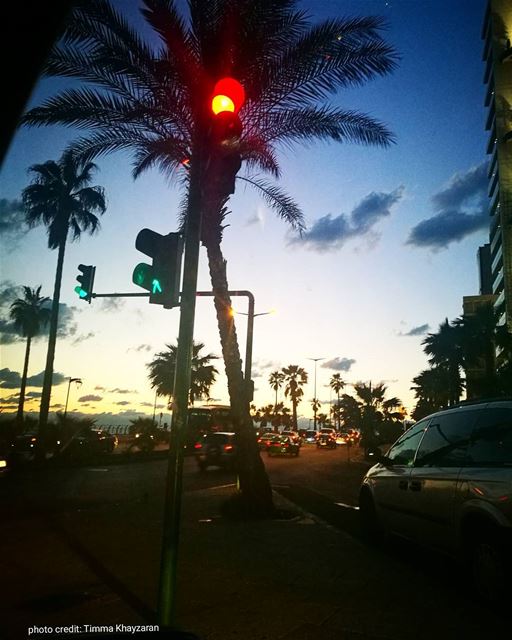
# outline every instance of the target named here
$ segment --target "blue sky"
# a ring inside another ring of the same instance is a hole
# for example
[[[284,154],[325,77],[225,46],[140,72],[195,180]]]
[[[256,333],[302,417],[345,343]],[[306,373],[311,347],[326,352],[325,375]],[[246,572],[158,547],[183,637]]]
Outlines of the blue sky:
[[[327,411],[329,378],[338,371],[347,382],[381,381],[412,410],[411,379],[428,365],[420,344],[426,333],[462,313],[462,296],[478,294],[477,247],[488,240],[483,92],[480,32],[485,8],[485,0],[389,0],[311,0],[299,4],[309,9],[314,21],[331,17],[376,14],[387,18],[386,39],[394,45],[402,59],[394,74],[337,94],[331,103],[370,114],[387,124],[397,139],[388,150],[353,145],[323,144],[280,152],[282,178],[279,183],[302,206],[308,227],[302,239],[295,236],[252,191],[239,184],[231,203],[223,244],[231,289],[249,289],[255,296],[257,314],[275,308],[278,313],[255,318],[253,369],[258,407],[275,400],[267,378],[273,370],[293,363],[305,367],[311,378],[298,414],[310,417],[315,364],[307,358],[325,358],[317,364],[317,394]],[[109,204],[98,234],[67,246],[61,297],[62,327],[55,360],[56,382],[51,400],[56,411],[64,405],[68,376],[83,378],[83,385],[71,392],[69,410],[102,415],[100,422],[113,424],[143,412],[152,414],[154,397],[147,378],[146,363],[178,335],[179,310],[168,311],[139,299],[95,300],[91,305],[78,301],[73,291],[79,263],[96,264],[96,292],[138,291],[131,281],[132,268],[144,258],[135,248],[135,237],[143,226],[165,233],[176,229],[180,193],[155,170],[132,182],[129,154],[100,158],[94,183],[104,186]],[[78,132],[60,127],[21,130],[15,135],[0,176],[0,239],[3,251],[0,279],[0,310],[3,320],[18,285],[43,286],[43,294],[51,297],[57,255],[47,249],[45,232],[41,227],[26,233],[10,205],[29,182],[28,166],[60,157],[65,146]],[[16,382],[23,363],[24,342],[16,340],[3,321],[0,381],[4,412],[15,408]],[[211,352],[221,355],[211,298],[198,300],[195,336]],[[40,338],[34,345],[30,366],[32,409],[38,409],[39,376],[44,367],[46,341]],[[29,106],[37,105],[60,85],[56,80],[43,80],[35,87]],[[201,252],[199,289],[210,289],[205,252]],[[226,380],[222,374],[211,394],[217,401],[227,402]],[[246,318],[242,314],[236,319],[241,352],[245,352]],[[235,308],[247,312],[246,299],[233,300]]]

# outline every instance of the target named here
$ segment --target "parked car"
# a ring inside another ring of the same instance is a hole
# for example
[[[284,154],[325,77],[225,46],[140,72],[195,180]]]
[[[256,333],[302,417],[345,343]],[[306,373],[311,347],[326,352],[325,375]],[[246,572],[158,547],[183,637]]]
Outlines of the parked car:
[[[336,449],[336,439],[334,435],[330,433],[320,433],[317,438],[316,444],[318,448]]]
[[[38,432],[26,432],[17,436],[16,436],[10,445],[10,455],[13,462],[31,461],[35,458],[38,439]],[[52,453],[58,452],[61,444],[60,440],[56,440],[55,438],[49,437],[48,439],[47,450]]]
[[[194,445],[194,452],[199,470],[204,471],[210,466],[215,466],[229,469],[233,469],[235,465],[237,447],[235,441],[235,433],[231,432],[214,432],[206,435]]]
[[[271,442],[267,449],[267,452],[270,457],[277,456],[293,456],[297,457],[299,455],[300,445],[290,436],[282,434]]]
[[[415,542],[442,550],[458,557],[472,572],[476,586],[481,596],[493,601],[499,600],[505,594],[511,568],[512,544],[512,400],[465,403],[426,417],[407,430],[384,455],[374,451],[375,465],[368,471],[362,482],[359,501],[361,520],[366,531],[397,534]]]

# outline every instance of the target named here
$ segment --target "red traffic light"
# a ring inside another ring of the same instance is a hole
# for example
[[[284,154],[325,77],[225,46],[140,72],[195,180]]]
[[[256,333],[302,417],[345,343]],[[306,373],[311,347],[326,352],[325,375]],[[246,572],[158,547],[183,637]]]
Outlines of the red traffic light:
[[[236,80],[227,76],[216,83],[214,88],[211,106],[213,113],[216,115],[223,112],[228,112],[237,113],[242,106],[245,100],[245,91],[242,85]]]

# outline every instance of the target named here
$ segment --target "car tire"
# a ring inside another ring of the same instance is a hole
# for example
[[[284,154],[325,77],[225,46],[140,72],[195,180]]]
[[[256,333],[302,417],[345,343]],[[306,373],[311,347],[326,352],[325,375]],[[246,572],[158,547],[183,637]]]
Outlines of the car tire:
[[[361,529],[365,536],[372,540],[376,538],[382,531],[382,527],[379,522],[373,498],[371,494],[368,490],[365,490],[360,492],[359,503],[359,517]]]
[[[482,530],[473,536],[468,546],[469,554],[469,565],[474,586],[479,596],[489,603],[495,605],[501,603],[506,592],[506,577],[507,573],[504,550],[499,540],[499,532],[497,527],[489,527]]]

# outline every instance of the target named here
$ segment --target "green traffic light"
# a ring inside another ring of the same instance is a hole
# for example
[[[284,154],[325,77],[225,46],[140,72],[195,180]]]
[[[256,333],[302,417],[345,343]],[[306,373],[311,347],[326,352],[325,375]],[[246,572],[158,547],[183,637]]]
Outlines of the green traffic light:
[[[158,279],[154,278],[152,281],[152,293],[154,294],[158,293],[162,293],[162,288]]]
[[[78,294],[80,298],[86,298],[88,294],[87,292],[83,290],[80,286],[76,286],[74,289],[74,291]]]

